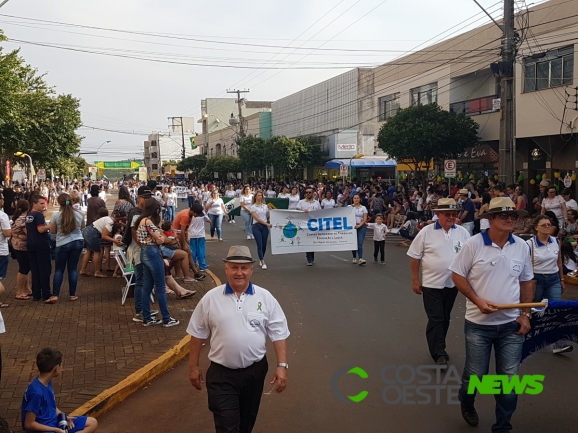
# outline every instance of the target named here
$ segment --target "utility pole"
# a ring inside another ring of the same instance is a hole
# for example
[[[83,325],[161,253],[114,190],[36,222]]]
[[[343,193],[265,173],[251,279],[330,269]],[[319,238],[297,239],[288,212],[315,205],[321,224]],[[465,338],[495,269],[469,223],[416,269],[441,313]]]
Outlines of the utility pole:
[[[185,159],[186,154],[185,153],[185,147],[184,130],[183,117],[171,117],[167,118],[171,121],[171,125],[169,125],[172,129],[173,133],[175,130],[175,128],[180,126],[181,129],[182,139],[181,159]],[[179,121],[181,123],[175,123],[175,121]]]
[[[499,157],[499,180],[508,185],[514,181],[515,161],[514,128],[514,101],[513,97],[514,77],[514,61],[516,52],[514,18],[514,0],[504,0],[504,13],[502,47],[502,60],[499,64],[501,109],[500,124]]]
[[[230,90],[232,91],[227,90],[227,93],[236,93],[237,95],[238,112],[239,118],[239,134],[241,138],[245,138],[244,119],[242,115],[242,104],[243,100],[241,97],[241,93],[249,93],[249,90]]]

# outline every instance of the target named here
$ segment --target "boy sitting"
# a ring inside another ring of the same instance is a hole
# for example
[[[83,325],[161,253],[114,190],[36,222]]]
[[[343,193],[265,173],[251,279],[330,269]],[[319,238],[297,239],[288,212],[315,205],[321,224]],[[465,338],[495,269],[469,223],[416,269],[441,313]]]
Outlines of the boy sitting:
[[[58,425],[57,417],[61,412],[56,406],[56,402],[51,381],[62,373],[62,353],[56,349],[46,348],[38,353],[36,362],[39,370],[39,374],[26,389],[22,403],[22,424],[26,433],[39,432],[45,432],[66,433]],[[68,423],[68,433],[90,433],[95,432],[98,424],[95,418],[83,416],[67,417]]]

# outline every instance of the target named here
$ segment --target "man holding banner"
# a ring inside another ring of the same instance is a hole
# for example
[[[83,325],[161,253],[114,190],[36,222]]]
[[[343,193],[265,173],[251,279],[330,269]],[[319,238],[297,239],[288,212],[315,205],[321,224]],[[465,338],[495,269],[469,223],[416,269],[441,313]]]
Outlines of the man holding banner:
[[[311,211],[320,210],[321,208],[319,202],[315,200],[313,196],[314,192],[312,187],[307,187],[305,193],[305,198],[299,201],[297,205],[297,210],[301,210],[306,213]],[[312,266],[314,262],[314,252],[306,252],[307,266]]]
[[[476,376],[481,380],[482,376],[488,374],[492,348],[494,346],[496,362],[496,375],[517,375],[522,356],[522,349],[526,334],[531,330],[530,322],[531,314],[529,309],[498,309],[497,304],[512,304],[533,302],[533,272],[529,248],[523,240],[512,235],[515,221],[522,215],[527,215],[526,211],[518,210],[510,198],[500,197],[491,200],[488,211],[480,215],[480,218],[488,218],[490,225],[489,229],[470,238],[464,245],[450,266],[453,281],[458,289],[467,299],[464,330],[466,341],[466,359],[459,396],[462,416],[469,425],[476,426],[480,422],[475,407],[475,392],[469,395],[468,390],[471,376]],[[495,395],[496,405],[496,422],[492,427],[492,432],[509,432],[512,428],[510,421],[517,405],[517,393],[500,393]]]

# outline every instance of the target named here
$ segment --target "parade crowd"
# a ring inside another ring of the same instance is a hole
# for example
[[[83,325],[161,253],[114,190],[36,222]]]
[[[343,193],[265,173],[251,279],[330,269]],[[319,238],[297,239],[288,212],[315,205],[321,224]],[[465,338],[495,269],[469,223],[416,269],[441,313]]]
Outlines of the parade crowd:
[[[422,296],[427,319],[426,340],[431,357],[437,365],[447,366],[449,359],[445,342],[452,310],[458,291],[467,298],[465,328],[467,352],[460,396],[462,416],[469,425],[479,424],[474,395],[466,394],[470,375],[487,375],[492,346],[497,353],[496,374],[517,374],[524,334],[530,330],[530,309],[499,310],[497,304],[560,299],[565,289],[564,276],[578,270],[576,248],[578,206],[569,189],[560,191],[546,179],[540,182],[538,195],[529,198],[519,185],[503,185],[489,178],[487,183],[458,183],[450,188],[446,182],[423,185],[372,181],[346,183],[334,182],[229,181],[168,183],[123,181],[117,183],[81,181],[43,182],[25,190],[20,184],[3,190],[0,199],[0,279],[5,278],[10,255],[19,264],[15,300],[59,303],[65,272],[68,276],[68,301],[77,301],[82,294],[77,292],[79,278],[118,278],[130,267],[135,283],[135,321],[146,327],[160,325],[169,328],[180,324],[169,312],[167,294],[174,293],[179,300],[191,297],[196,292],[182,286],[202,280],[208,267],[206,259],[206,223],[212,240],[225,241],[223,223],[238,223],[223,198],[238,199],[241,219],[247,240],[254,240],[259,265],[264,271],[270,225],[270,210],[265,199],[286,199],[288,209],[311,211],[347,206],[354,208],[357,248],[352,251],[352,264],[366,266],[363,247],[368,228],[374,241],[373,262],[385,264],[385,241],[388,236],[400,236],[400,246],[408,248],[413,292]],[[269,302],[281,324],[267,335],[275,342],[279,365],[274,377],[280,393],[286,386],[286,358],[285,339],[290,335],[281,308],[266,290],[249,283],[254,261],[247,246],[231,247],[225,268],[229,282],[211,295],[218,304],[220,293],[242,301],[244,294],[257,291],[263,302],[254,303],[256,309]],[[235,381],[231,368],[265,378],[264,347],[260,341],[258,353],[251,351],[251,360],[230,358],[218,336],[211,339],[212,372]],[[192,335],[194,370],[191,366],[191,382],[198,389],[204,381],[198,366],[200,343],[219,328],[207,308],[215,308],[206,295],[186,330]],[[38,355],[39,383],[32,383],[30,398],[37,398],[49,381],[60,374],[61,354],[49,348]],[[516,395],[496,395],[496,422],[492,431],[511,431],[510,419],[516,408]],[[215,395],[214,420],[219,431],[234,428],[236,417],[222,408],[218,391]],[[33,432],[54,421],[39,422],[37,405],[25,401],[23,405],[23,426]],[[80,419],[75,431],[95,431],[96,419]],[[119,194],[110,213],[106,201],[113,186]],[[555,355],[572,351],[573,345],[557,344],[552,348]],[[263,383],[250,391],[257,409]],[[155,292],[160,311],[151,310],[151,295]],[[315,252],[307,252],[306,266],[315,264]],[[48,222],[43,214],[51,206],[56,210]],[[248,417],[248,432],[256,420],[256,412]],[[233,338],[237,331],[230,329],[226,338]],[[10,307],[6,301],[0,307]]]

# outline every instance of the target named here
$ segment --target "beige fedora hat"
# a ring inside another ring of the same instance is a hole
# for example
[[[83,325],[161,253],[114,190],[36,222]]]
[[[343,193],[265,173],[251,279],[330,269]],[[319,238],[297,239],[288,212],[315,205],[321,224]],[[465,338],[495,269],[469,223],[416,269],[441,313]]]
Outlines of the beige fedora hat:
[[[516,213],[521,216],[528,216],[528,212],[524,210],[518,210],[515,205],[513,201],[508,197],[496,197],[498,198],[493,198],[490,202],[488,211],[478,216],[481,218],[486,218],[492,215],[502,213]]]
[[[468,196],[469,194],[469,190],[465,188],[461,188],[463,189],[459,189],[459,195],[464,195]]]
[[[224,262],[243,263],[253,263],[257,261],[252,258],[249,248],[245,246],[236,245],[229,248],[228,254],[226,258],[222,259]]]
[[[460,207],[453,198],[440,198],[438,201],[437,206],[435,209],[431,209],[435,212],[439,212],[455,210],[459,210],[461,208]]]

